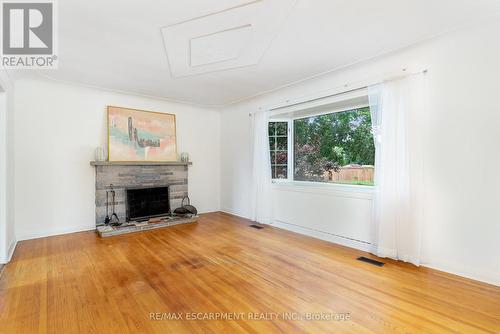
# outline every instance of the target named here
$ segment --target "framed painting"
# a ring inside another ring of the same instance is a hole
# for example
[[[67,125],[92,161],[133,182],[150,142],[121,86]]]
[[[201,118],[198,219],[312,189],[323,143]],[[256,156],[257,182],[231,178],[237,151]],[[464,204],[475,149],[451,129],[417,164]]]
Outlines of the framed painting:
[[[177,161],[176,132],[176,122],[175,115],[171,114],[111,106],[108,106],[107,110],[108,124],[108,160],[111,162],[128,162],[132,161],[136,162],[147,161],[153,162],[172,161]]]

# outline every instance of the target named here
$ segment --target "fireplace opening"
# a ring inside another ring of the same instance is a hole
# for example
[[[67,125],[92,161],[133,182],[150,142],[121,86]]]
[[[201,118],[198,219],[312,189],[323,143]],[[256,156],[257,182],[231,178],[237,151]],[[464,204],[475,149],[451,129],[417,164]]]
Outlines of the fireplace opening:
[[[127,221],[135,221],[146,220],[150,218],[166,216],[171,214],[170,205],[169,186],[163,186],[165,187],[141,188],[130,188],[126,190],[126,215]]]

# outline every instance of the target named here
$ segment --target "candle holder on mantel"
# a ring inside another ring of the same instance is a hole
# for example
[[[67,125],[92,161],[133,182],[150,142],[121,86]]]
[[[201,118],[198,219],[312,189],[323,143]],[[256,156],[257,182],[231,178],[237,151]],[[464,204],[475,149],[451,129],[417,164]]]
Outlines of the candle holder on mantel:
[[[189,154],[186,152],[182,152],[181,155],[181,162],[185,162],[185,163],[189,162]]]
[[[97,147],[95,150],[95,161],[98,162],[102,162],[106,160],[104,150],[102,147]]]

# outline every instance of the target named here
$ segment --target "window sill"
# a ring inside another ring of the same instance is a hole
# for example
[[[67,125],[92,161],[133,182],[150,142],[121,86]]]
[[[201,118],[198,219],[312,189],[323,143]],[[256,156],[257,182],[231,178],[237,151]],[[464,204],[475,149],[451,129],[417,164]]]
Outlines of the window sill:
[[[338,184],[315,182],[280,180],[273,180],[273,189],[280,191],[286,191],[326,195],[346,197],[365,199],[373,199],[374,187],[372,186],[355,185],[343,184]]]

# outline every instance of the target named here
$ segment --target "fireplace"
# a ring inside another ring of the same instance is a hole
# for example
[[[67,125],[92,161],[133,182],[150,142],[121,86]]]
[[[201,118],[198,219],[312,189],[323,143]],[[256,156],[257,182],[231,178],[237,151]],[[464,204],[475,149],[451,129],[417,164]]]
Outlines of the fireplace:
[[[178,217],[169,215],[173,210],[181,206],[183,198],[188,195],[188,167],[193,164],[189,162],[112,162],[103,161],[89,163],[95,167],[95,180],[96,230],[101,237],[105,237],[161,228],[180,224],[193,223],[197,222],[197,216],[191,217]],[[114,210],[121,224],[117,226],[110,224],[104,225],[107,216],[111,215]],[[106,206],[110,199],[107,195],[111,190],[115,192],[112,211]],[[160,217],[152,221],[148,221],[153,217]]]
[[[112,184],[115,194],[115,210],[120,222],[124,222],[137,216],[151,217],[152,216],[163,215],[181,206],[182,198],[188,195],[188,166],[192,166],[192,162],[108,162],[91,162],[91,165],[95,167],[95,173],[96,177],[95,182],[96,226],[101,226],[105,223],[106,216],[111,214],[107,208],[106,202],[108,202],[107,193],[110,189]],[[153,209],[153,213],[142,213],[132,212],[132,215],[127,213],[127,190],[151,188],[161,191],[163,189],[155,189],[168,187],[168,201],[162,201],[163,206],[148,208]],[[147,220],[147,218],[143,218],[139,220]],[[165,207],[168,203],[169,207]]]
[[[126,221],[136,221],[147,220],[154,217],[164,217],[170,215],[171,212],[170,207],[170,195],[168,186],[164,186],[160,187],[150,187],[130,188],[126,189]]]

